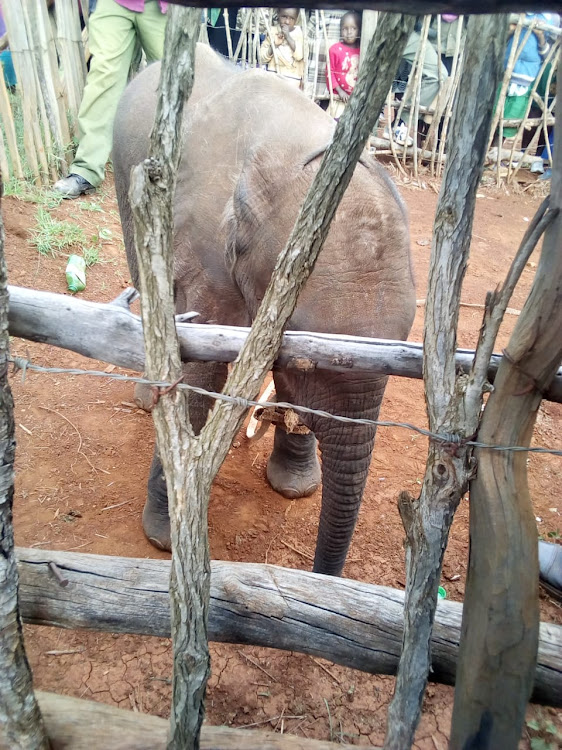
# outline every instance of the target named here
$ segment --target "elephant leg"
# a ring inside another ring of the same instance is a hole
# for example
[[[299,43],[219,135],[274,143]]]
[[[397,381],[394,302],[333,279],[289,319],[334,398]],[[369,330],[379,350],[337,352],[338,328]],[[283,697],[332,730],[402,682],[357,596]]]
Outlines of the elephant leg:
[[[273,489],[285,497],[292,499],[309,496],[321,485],[321,471],[317,455],[317,443],[314,434],[289,434],[280,427],[275,427],[274,446],[267,467],[267,478]],[[294,403],[293,397],[296,391],[294,378],[282,371],[273,371],[276,393],[276,400]]]
[[[341,575],[352,538],[368,474],[376,431],[375,425],[344,424],[320,417],[313,417],[312,424],[318,438],[322,456],[322,471],[323,491],[316,550],[313,571],[329,575]],[[328,385],[332,392],[326,400],[326,410],[348,417],[377,420],[387,378],[383,377],[363,380],[348,375],[347,379],[334,377]]]
[[[374,425],[345,423],[309,413],[302,418],[318,439],[322,460],[322,502],[313,572],[331,575],[341,575],[356,523],[369,468],[376,430]],[[377,419],[387,378],[353,373],[334,373],[319,371],[304,374],[280,370],[275,372],[275,382],[279,401],[285,401],[352,418]]]
[[[313,433],[303,434],[290,434],[279,427],[275,427],[274,447],[267,466],[267,478],[273,489],[278,492],[286,498],[293,499],[309,496],[319,487],[321,480],[321,472],[316,449],[317,443]]]
[[[145,534],[151,543],[156,547],[163,550],[171,550],[170,527],[166,481],[157,448],[156,446],[149,474],[147,499],[143,512],[143,527]],[[190,363],[183,366],[185,381],[190,384],[212,391],[220,392],[226,382],[227,372],[227,365],[222,363]],[[206,421],[209,410],[213,404],[213,400],[190,392],[189,399],[189,411],[191,423],[195,434],[199,434]]]
[[[134,403],[141,409],[147,412],[151,412],[154,405],[154,394],[151,386],[146,383],[136,383],[134,387]],[[146,375],[142,376],[146,378]]]

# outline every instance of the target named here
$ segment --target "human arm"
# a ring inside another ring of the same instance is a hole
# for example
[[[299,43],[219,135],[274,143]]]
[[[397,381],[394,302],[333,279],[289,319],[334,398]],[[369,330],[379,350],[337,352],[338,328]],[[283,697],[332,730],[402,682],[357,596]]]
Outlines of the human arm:
[[[260,47],[260,61],[265,64],[269,63],[273,58],[273,47],[269,32],[268,34],[262,43]],[[275,34],[272,30],[271,35]]]
[[[544,31],[537,28],[534,32],[537,38],[539,44],[538,48],[538,52],[540,56],[544,58],[550,49],[550,45],[546,38]]]
[[[292,52],[295,53],[296,43],[291,33],[291,31],[288,25],[285,24],[280,26],[281,32],[280,43],[286,41]]]
[[[304,43],[303,34],[302,30],[300,26],[295,26],[292,31],[287,40],[292,50],[293,54],[293,58],[295,61],[299,61],[303,60],[304,56]],[[293,42],[294,46],[291,46],[291,42]]]
[[[347,102],[349,95],[342,88],[339,84],[338,79],[337,72],[340,68],[340,63],[338,59],[338,44],[334,44],[329,50],[329,66],[326,66],[326,78],[328,89],[345,102]]]
[[[338,85],[336,85],[334,93],[336,93],[341,100],[345,103],[347,103],[349,99],[350,95],[350,94],[345,91]]]

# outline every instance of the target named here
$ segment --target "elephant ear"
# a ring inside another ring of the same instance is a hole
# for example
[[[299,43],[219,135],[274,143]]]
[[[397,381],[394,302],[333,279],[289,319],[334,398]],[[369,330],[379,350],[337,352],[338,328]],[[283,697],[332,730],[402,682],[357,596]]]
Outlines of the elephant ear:
[[[284,165],[280,154],[275,155],[267,148],[261,147],[254,150],[247,159],[236,183],[232,199],[229,203],[225,214],[226,236],[226,256],[229,267],[233,270],[237,262],[252,248],[260,247],[264,252],[275,249],[279,252],[287,238],[277,236],[273,227],[278,226],[278,221],[272,221],[272,215],[286,210],[285,206],[281,207],[280,202],[286,185],[294,179],[293,171],[294,165],[288,167]],[[277,248],[269,247],[273,242],[282,245]]]

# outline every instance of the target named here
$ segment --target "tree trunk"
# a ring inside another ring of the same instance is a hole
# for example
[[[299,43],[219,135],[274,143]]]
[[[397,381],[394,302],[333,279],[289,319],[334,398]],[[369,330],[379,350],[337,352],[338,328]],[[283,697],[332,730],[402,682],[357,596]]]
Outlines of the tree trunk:
[[[173,262],[173,204],[181,147],[183,107],[191,92],[195,65],[195,46],[199,34],[200,16],[199,11],[171,8],[167,26],[164,58],[162,62],[158,101],[148,159],[133,170],[130,191],[130,199],[135,225],[135,236],[141,292],[141,305],[146,355],[146,373],[152,380],[173,382],[182,378],[181,363],[175,325],[172,270]],[[166,397],[159,398],[153,410],[159,452],[167,481],[172,545],[170,592],[171,624],[173,647],[172,699],[169,748],[179,750],[199,749],[199,735],[204,716],[204,696],[210,669],[207,635],[210,566],[208,550],[207,508],[204,499],[210,488],[210,480],[202,474],[197,474],[193,463],[189,461],[189,448],[197,443],[189,421],[187,391],[172,389]]]
[[[209,558],[207,532],[207,513],[210,485],[227,454],[233,438],[242,423],[247,407],[237,400],[254,398],[281,345],[283,332],[295,308],[300,290],[312,271],[334,215],[384,101],[414,20],[391,14],[384,17],[368,50],[356,87],[303,204],[287,245],[280,255],[250,333],[223,390],[236,400],[217,403],[200,435],[196,438],[188,425],[186,393],[174,389],[159,401],[154,410],[159,449],[168,486],[173,557],[172,562],[171,605],[174,642],[174,695],[171,720],[172,732],[170,747],[197,748],[203,715],[203,696],[208,673],[208,653],[206,633],[209,592]],[[184,93],[182,89],[186,59],[177,52],[172,67],[170,54],[164,55],[159,99],[149,158],[134,171],[130,194],[135,223],[148,375],[154,380],[173,380],[181,375],[179,350],[175,331],[172,286],[172,202],[180,145],[179,135]],[[168,32],[177,25],[178,14],[172,14]],[[167,40],[167,53],[175,46]]]
[[[467,582],[457,689],[455,693],[451,747],[460,749],[470,747],[517,749],[521,735],[527,702],[531,692],[536,661],[539,619],[538,586],[537,531],[527,480],[527,454],[477,449],[478,473],[470,488],[470,560]],[[486,406],[478,436],[479,441],[509,445],[529,445],[542,395],[562,359],[562,158],[562,133],[559,127],[556,131],[550,212],[559,211],[545,233],[541,258],[531,292],[512,335],[492,393]],[[562,60],[557,73],[562,77]]]
[[[396,682],[395,694],[389,710],[385,749],[404,750],[411,746],[420,715],[430,661],[430,643],[443,557],[454,513],[467,487],[471,469],[471,450],[461,443],[475,432],[480,414],[479,406],[467,415],[463,398],[466,376],[459,378],[455,366],[456,333],[462,282],[467,266],[476,193],[481,175],[491,118],[493,99],[500,76],[508,21],[498,16],[474,17],[469,20],[466,44],[466,59],[455,109],[449,149],[450,153],[442,183],[434,226],[434,236],[431,256],[424,341],[424,375],[430,430],[442,434],[451,434],[451,444],[430,441],[424,482],[419,499],[414,499],[404,492],[399,499],[399,508],[406,532],[406,564],[407,570],[404,645]]]
[[[4,255],[4,228],[0,214],[0,747],[12,750],[48,750],[49,744],[46,738],[40,712],[33,692],[31,672],[24,649],[21,622],[18,609],[18,577],[14,549],[12,517],[15,442],[14,429],[13,401],[7,378],[9,350],[7,272]]]

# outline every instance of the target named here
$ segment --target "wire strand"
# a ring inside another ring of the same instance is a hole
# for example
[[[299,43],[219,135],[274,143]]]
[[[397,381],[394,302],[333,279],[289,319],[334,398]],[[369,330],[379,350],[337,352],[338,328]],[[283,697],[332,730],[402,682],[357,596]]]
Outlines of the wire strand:
[[[211,391],[185,383],[172,384],[166,381],[152,381],[143,377],[74,368],[45,367],[37,365],[22,357],[9,357],[8,361],[14,364],[14,370],[22,370],[22,381],[25,381],[26,374],[29,370],[41,373],[83,375],[144,384],[160,388],[174,387],[246,408],[258,407],[286,408],[302,414],[308,414],[345,423],[383,427],[392,427],[410,430],[438,442],[455,445],[463,445],[498,451],[522,452],[562,456],[562,450],[551,449],[542,447],[509,446],[484,443],[474,440],[467,440],[458,435],[435,433],[427,429],[408,423],[389,420],[375,420],[363,418],[353,418],[286,402],[261,402]]]

